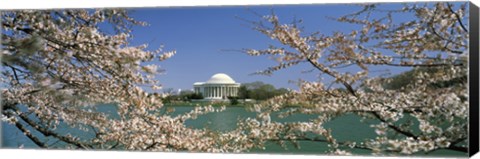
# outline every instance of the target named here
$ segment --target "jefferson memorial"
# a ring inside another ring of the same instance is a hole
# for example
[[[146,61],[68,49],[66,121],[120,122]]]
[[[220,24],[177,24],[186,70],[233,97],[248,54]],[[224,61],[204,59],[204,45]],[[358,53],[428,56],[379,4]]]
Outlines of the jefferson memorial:
[[[193,84],[195,93],[199,93],[203,95],[204,99],[209,100],[218,100],[227,99],[227,97],[236,97],[238,94],[238,88],[240,87],[240,83],[236,83],[231,77],[226,74],[222,73],[218,73],[214,75],[207,81],[205,82],[196,82]]]

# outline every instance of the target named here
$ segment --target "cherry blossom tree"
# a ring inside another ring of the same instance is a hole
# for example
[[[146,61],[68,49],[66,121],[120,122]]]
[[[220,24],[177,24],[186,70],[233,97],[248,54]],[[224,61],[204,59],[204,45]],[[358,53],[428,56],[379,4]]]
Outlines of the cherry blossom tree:
[[[223,108],[216,109],[211,106],[197,107],[190,112],[176,116],[172,116],[161,111],[162,105],[159,97],[147,94],[142,88],[148,87],[157,88],[161,87],[154,78],[159,72],[158,65],[145,65],[144,62],[163,61],[174,55],[175,51],[163,51],[161,47],[155,51],[148,51],[147,45],[131,46],[129,40],[132,26],[143,26],[147,25],[128,16],[128,11],[119,9],[99,9],[95,10],[23,10],[2,12],[2,46],[1,57],[2,66],[1,89],[2,122],[7,122],[13,125],[38,146],[42,148],[52,148],[51,142],[47,143],[46,137],[65,143],[66,148],[79,149],[124,149],[128,150],[193,151],[221,152],[242,150],[241,146],[232,146],[233,135],[227,133],[221,134],[205,129],[186,128],[184,122],[206,113],[219,111]],[[118,118],[96,110],[99,103],[115,103],[118,107]],[[93,133],[92,138],[83,138],[57,129],[62,123],[77,131]],[[109,31],[106,26],[113,26]]]
[[[347,32],[321,33],[323,32],[305,33],[299,21],[283,24],[275,14],[261,17],[261,21],[248,21],[254,29],[280,43],[282,45],[272,45],[265,49],[243,49],[245,53],[252,56],[266,56],[277,61],[277,65],[256,73],[268,75],[291,66],[306,64],[312,66],[323,78],[317,81],[299,81],[299,91],[275,97],[263,103],[253,105],[252,110],[258,113],[256,118],[250,118],[238,124],[250,139],[259,142],[261,148],[266,142],[276,141],[282,144],[289,141],[295,144],[300,141],[327,142],[332,154],[351,154],[352,149],[368,149],[374,154],[410,154],[427,153],[442,149],[457,151],[467,154],[469,97],[467,80],[468,32],[468,3],[440,3],[408,3],[397,9],[384,9],[383,4],[365,4],[360,11],[332,19],[357,28]],[[347,114],[354,114],[365,120],[375,120],[371,127],[375,129],[376,137],[359,142],[351,141],[340,141],[335,138],[331,130],[324,127],[325,123]],[[409,82],[397,89],[391,89],[386,86],[394,79],[371,71],[380,68],[410,68]],[[306,122],[279,122],[271,120],[274,114],[282,118],[293,114],[316,114],[316,118]],[[403,17],[411,17],[408,21]]]

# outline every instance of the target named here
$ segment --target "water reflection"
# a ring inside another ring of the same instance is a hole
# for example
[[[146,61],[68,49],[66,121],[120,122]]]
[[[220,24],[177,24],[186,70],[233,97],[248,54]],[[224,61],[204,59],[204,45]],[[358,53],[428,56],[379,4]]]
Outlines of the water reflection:
[[[225,110],[225,111],[218,113],[211,113],[201,116],[198,117],[198,119],[192,120],[188,120],[186,123],[187,126],[201,129],[202,128],[206,128],[214,130],[223,131],[229,131],[235,129],[237,125],[237,120],[242,119],[249,117],[255,117],[255,113],[246,111],[243,107],[230,107]],[[192,109],[192,107],[178,107],[177,110],[180,109],[179,113],[180,112],[184,112],[181,110],[186,109]]]

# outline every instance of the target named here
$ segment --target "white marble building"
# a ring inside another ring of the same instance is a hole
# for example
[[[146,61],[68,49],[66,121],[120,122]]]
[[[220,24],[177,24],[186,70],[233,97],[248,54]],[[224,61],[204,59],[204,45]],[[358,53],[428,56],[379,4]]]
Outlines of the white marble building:
[[[214,75],[207,81],[205,82],[198,82],[194,83],[194,89],[195,93],[201,93],[206,100],[215,100],[228,99],[226,98],[230,96],[235,98],[238,94],[238,88],[240,87],[240,83],[236,83],[231,77],[226,74],[222,73],[218,73]]]

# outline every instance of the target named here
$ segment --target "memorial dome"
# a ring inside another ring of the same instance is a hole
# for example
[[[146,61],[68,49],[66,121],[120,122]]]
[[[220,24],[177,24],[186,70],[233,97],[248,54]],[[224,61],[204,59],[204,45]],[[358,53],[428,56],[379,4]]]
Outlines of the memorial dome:
[[[222,73],[219,73],[214,75],[205,83],[211,83],[211,84],[215,83],[224,84],[232,84],[236,82],[231,78],[231,77],[226,74]]]

